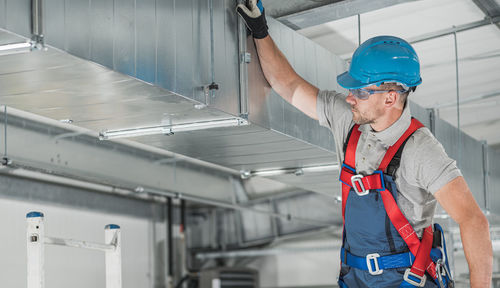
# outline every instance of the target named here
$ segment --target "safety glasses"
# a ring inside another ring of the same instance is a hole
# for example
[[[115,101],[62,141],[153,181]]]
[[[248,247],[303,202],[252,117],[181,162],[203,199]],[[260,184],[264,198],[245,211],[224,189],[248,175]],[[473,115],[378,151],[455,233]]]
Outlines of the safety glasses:
[[[359,88],[357,89],[349,89],[349,92],[359,99],[364,100],[368,99],[370,95],[375,94],[383,93],[393,91],[400,93],[406,92],[406,90],[368,90],[363,88]]]

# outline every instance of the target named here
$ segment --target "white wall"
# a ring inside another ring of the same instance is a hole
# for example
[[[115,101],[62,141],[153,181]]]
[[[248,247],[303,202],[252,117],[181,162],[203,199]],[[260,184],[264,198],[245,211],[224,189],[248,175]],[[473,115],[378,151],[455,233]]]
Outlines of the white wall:
[[[261,287],[294,287],[331,286],[336,285],[339,272],[339,265],[340,261],[339,254],[339,250],[329,250],[327,251],[322,251],[280,254],[275,256],[260,257],[251,262],[248,266],[258,270],[260,275],[260,283]],[[332,237],[331,239],[316,240],[278,245],[276,248],[294,247],[303,247],[340,246],[340,240]]]

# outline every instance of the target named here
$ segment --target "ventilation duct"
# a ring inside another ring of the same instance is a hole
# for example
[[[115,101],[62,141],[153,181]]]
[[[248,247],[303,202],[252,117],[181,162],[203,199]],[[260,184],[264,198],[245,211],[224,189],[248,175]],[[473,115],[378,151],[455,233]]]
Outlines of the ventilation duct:
[[[175,152],[218,167],[237,175],[242,171],[244,176],[260,175],[293,186],[330,196],[334,199],[340,191],[335,170],[320,168],[337,166],[333,137],[328,129],[319,126],[318,122],[307,117],[272,91],[263,76],[251,37],[247,37],[243,23],[235,14],[235,0],[134,1],[45,0],[40,2],[43,13],[43,39],[50,49],[42,53],[0,56],[0,102],[5,105],[93,131],[102,132],[132,130],[147,127],[160,127],[160,135],[146,135],[129,138],[135,142],[148,147]],[[347,66],[340,58],[273,19],[268,19],[270,33],[297,72],[305,79],[321,89],[343,90],[336,84],[336,75],[346,70]],[[470,182],[482,207],[488,207],[486,189],[495,180],[486,180],[488,175],[483,161],[467,161],[467,155],[454,155],[453,142],[462,133],[431,117],[429,111],[412,104],[412,113],[434,131],[452,155],[466,163],[463,168],[464,176],[475,179]],[[29,0],[4,0],[5,11],[0,16],[0,44],[18,43],[32,38],[32,6]],[[238,119],[239,126],[208,129],[175,133],[172,127],[184,127],[199,123],[223,121],[229,119]],[[483,146],[466,137],[468,147],[483,148]],[[264,171],[282,171],[269,175]],[[91,174],[100,173],[98,166]],[[155,171],[140,171],[152,175]],[[11,32],[23,37],[14,37]],[[162,135],[174,132],[173,136]],[[69,169],[61,164],[60,169]]]

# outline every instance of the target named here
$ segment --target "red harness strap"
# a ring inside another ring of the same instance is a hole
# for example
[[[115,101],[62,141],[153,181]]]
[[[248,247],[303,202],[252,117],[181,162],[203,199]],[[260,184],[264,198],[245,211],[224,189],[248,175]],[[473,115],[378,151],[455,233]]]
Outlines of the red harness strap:
[[[363,177],[361,181],[366,190],[379,189],[384,205],[387,214],[392,223],[409,248],[412,253],[416,258],[411,268],[410,272],[421,277],[425,275],[425,269],[436,280],[435,264],[430,260],[430,253],[433,237],[432,227],[430,226],[424,230],[424,235],[421,242],[413,228],[400,210],[391,192],[383,187],[381,174],[374,174]],[[389,147],[379,167],[378,171],[385,171],[390,162],[401,146],[412,133],[423,126],[418,120],[412,119],[410,126],[394,145]],[[360,191],[359,182],[352,183],[351,178],[356,172],[344,166],[343,165],[340,178],[342,182],[342,212],[344,224],[345,224],[345,209],[348,196],[352,186],[355,184]],[[352,168],[355,168],[355,155],[357,146],[361,133],[359,130],[359,125],[354,125],[345,154],[345,164]]]
[[[355,168],[355,156],[356,152],[357,144],[359,140],[361,133],[358,129],[360,125],[356,124],[352,129],[352,131],[345,153],[345,157],[344,163],[349,166]],[[342,214],[344,225],[345,223],[345,209],[347,200],[351,187],[344,183],[350,183],[351,178],[349,176],[349,182],[344,182],[342,186]],[[342,169],[341,176],[343,173],[344,169]]]

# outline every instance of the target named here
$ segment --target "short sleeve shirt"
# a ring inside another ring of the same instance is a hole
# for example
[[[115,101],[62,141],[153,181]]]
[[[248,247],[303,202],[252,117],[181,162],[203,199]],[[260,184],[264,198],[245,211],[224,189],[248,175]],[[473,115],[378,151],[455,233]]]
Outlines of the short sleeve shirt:
[[[400,166],[396,172],[395,182],[398,189],[398,197],[397,202],[400,209],[420,237],[424,228],[432,224],[432,220],[437,203],[433,195],[437,191],[452,180],[461,175],[460,170],[456,167],[456,162],[447,155],[443,147],[426,127],[417,130],[409,138],[402,152]],[[411,124],[411,112],[407,104],[400,118],[389,127],[382,131],[375,132],[369,124],[360,125],[361,134],[356,151],[356,169],[358,173],[365,175],[372,174],[378,167],[388,148],[395,143]],[[350,129],[354,126],[350,106],[345,100],[346,96],[334,91],[319,91],[317,98],[317,113],[320,124],[331,129],[334,136],[339,164],[344,161],[343,146]]]

